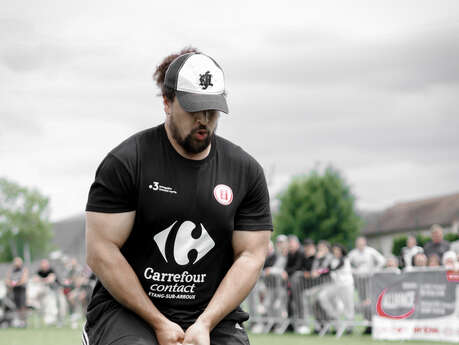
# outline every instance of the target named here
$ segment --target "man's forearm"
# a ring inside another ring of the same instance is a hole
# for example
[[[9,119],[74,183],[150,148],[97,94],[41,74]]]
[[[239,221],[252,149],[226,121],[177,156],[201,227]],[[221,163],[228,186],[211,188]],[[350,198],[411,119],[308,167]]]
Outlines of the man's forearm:
[[[197,321],[202,322],[211,330],[228,314],[238,306],[247,296],[255,284],[263,266],[264,260],[256,256],[251,255],[241,254],[234,262],[222,281],[206,309],[200,316]]]
[[[104,246],[95,257],[88,257],[88,264],[100,280],[104,286],[118,302],[141,317],[154,328],[166,320],[166,319],[154,305],[143,289],[140,282],[132,268],[116,246]]]

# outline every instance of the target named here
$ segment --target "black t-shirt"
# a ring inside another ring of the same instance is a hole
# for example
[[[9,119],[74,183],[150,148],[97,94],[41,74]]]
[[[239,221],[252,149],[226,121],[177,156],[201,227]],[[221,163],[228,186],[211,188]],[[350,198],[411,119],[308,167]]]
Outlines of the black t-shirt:
[[[287,263],[285,269],[285,270],[289,276],[293,275],[295,272],[303,270],[302,269],[304,258],[304,253],[302,249],[303,248],[300,248],[294,252],[293,253],[289,251],[287,258]]]
[[[136,211],[134,226],[121,251],[137,275],[146,293],[165,316],[176,322],[192,322],[202,313],[233,262],[232,231],[272,230],[268,191],[263,171],[260,165],[239,147],[218,136],[213,136],[210,154],[203,160],[189,160],[177,153],[168,140],[164,124],[133,135],[109,153],[98,168],[95,180],[91,187],[86,211],[113,213]],[[90,308],[112,297],[99,281],[95,288]],[[227,318],[244,317],[239,309],[231,313]]]
[[[274,251],[273,253],[267,256],[265,260],[265,262],[263,268],[264,269],[268,268],[273,266],[277,258],[277,255]]]
[[[424,252],[427,257],[428,257],[434,254],[438,255],[439,256],[441,262],[444,253],[450,249],[450,243],[447,241],[443,240],[440,242],[436,243],[432,241],[427,242],[424,247]]]
[[[41,277],[42,278],[46,278],[51,274],[55,274],[54,270],[52,268],[48,268],[50,269],[44,270],[41,269],[37,271],[37,275]]]
[[[303,268],[302,268],[304,271],[311,272],[313,268],[313,264],[315,260],[315,255],[311,255],[313,256],[305,256],[304,259],[303,264]]]

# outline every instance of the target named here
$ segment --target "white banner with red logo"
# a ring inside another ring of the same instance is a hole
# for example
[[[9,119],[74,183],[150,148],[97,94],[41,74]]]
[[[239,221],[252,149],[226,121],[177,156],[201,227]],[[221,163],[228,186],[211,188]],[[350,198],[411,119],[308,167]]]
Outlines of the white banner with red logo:
[[[402,340],[417,339],[423,340],[459,342],[459,272],[442,270],[431,271],[406,272],[401,274],[393,273],[377,273],[371,278],[372,305],[373,317],[372,321],[373,329],[372,333],[374,339]]]

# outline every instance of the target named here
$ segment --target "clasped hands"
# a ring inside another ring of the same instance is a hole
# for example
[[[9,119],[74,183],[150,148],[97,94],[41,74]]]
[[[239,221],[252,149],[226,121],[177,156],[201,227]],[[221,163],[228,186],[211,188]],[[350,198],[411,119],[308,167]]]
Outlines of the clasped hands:
[[[185,331],[177,324],[169,320],[155,329],[156,335],[159,345],[210,345],[210,330],[208,326],[198,320],[193,324]]]

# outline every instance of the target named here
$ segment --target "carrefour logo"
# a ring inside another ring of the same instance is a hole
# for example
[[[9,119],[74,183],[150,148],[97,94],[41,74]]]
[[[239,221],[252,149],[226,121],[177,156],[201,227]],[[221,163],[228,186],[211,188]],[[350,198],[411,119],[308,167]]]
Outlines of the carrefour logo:
[[[192,221],[184,221],[177,230],[173,246],[173,258],[178,265],[183,265],[195,264],[205,256],[215,245],[214,241],[201,223],[197,226]],[[154,240],[158,247],[165,261],[169,262],[168,256],[166,252],[166,244],[177,221],[174,222],[174,223],[154,236]]]

